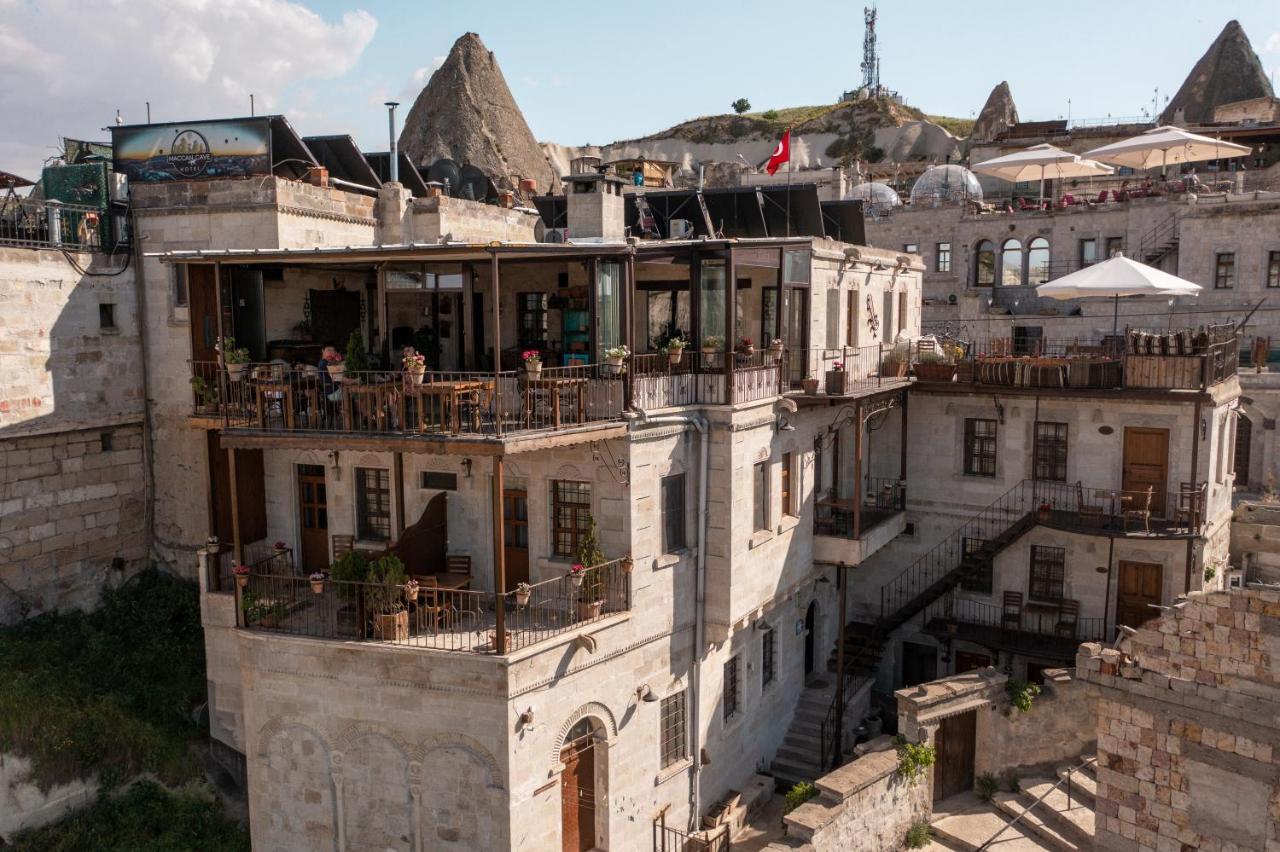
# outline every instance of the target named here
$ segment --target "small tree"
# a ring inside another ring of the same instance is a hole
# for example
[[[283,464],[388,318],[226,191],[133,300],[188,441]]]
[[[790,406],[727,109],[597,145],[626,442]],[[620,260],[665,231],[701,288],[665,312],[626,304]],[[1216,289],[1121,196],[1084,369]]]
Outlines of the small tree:
[[[593,569],[607,561],[605,555],[599,547],[596,522],[591,517],[588,529],[580,541],[578,552],[578,562],[586,569]],[[603,599],[603,580],[599,570],[587,570],[584,584],[582,588],[580,599],[586,602],[592,603]]]
[[[397,556],[389,555],[380,558],[369,565],[369,585],[367,589],[366,598],[371,609],[378,614],[392,614],[405,608],[402,589],[407,580],[403,564]]]
[[[350,333],[347,343],[345,357],[346,370],[348,374],[367,372],[370,368],[362,333],[358,327]]]
[[[732,102],[731,106],[735,113],[740,115],[746,113],[751,109],[751,105],[748,99],[744,98],[740,98]]]

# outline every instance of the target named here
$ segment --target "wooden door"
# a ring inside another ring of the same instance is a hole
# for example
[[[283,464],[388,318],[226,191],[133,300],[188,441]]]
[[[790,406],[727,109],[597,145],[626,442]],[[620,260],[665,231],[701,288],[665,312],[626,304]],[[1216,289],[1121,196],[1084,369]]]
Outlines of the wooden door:
[[[299,465],[297,469],[299,504],[300,547],[299,562],[301,570],[305,573],[327,570],[329,562],[329,543],[327,519],[327,493],[325,479],[325,468],[321,465]]]
[[[1152,516],[1164,517],[1168,480],[1168,463],[1169,433],[1167,429],[1160,429],[1137,427],[1126,427],[1124,434],[1123,479],[1122,489],[1136,501],[1143,501],[1148,487],[1153,489],[1151,508]]]
[[[588,852],[595,847],[595,790],[594,741],[589,734],[570,743],[562,750],[561,759],[564,766],[562,773],[562,852]]]
[[[933,797],[935,803],[952,796],[971,790],[974,784],[976,717],[975,710],[942,719],[937,733],[935,746],[936,750]]]
[[[931,645],[908,642],[903,642],[902,647],[902,680],[904,688],[931,681],[937,679],[937,649]]]
[[[806,676],[812,673],[815,667],[816,617],[816,602],[811,601],[806,612],[805,620],[804,671]]]
[[[519,582],[529,582],[528,516],[527,493],[524,489],[504,491],[503,504],[505,582],[507,591],[513,590]]]
[[[197,362],[217,362],[217,298],[213,266],[189,265],[187,269],[189,323],[191,335],[192,361]],[[232,335],[231,330],[225,330],[228,335]],[[206,378],[214,374],[209,373]]]
[[[1249,483],[1249,470],[1251,459],[1252,424],[1248,416],[1242,413],[1237,416],[1236,425],[1235,448],[1233,463],[1233,468],[1235,476],[1235,487],[1247,487]]]
[[[1162,605],[1162,566],[1158,564],[1126,561],[1121,560],[1118,565],[1119,578],[1117,584],[1116,623],[1136,628],[1160,614],[1151,605]]]
[[[263,450],[238,449],[236,453],[236,474],[241,542],[247,544],[264,539],[267,534]],[[233,531],[231,505],[230,466],[226,449],[221,446],[218,432],[210,430],[208,434],[208,455],[210,472],[211,510],[210,527],[222,542],[230,544],[233,540]]]

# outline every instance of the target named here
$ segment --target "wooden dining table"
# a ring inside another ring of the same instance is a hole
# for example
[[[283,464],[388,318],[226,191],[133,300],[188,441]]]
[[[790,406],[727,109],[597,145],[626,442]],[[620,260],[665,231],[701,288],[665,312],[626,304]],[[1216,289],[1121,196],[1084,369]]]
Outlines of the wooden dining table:
[[[412,399],[417,419],[417,432],[427,431],[427,415],[437,404],[440,412],[439,425],[448,425],[453,435],[461,432],[461,411],[463,399],[471,395],[477,404],[473,411],[472,430],[479,431],[479,424],[481,396],[486,398],[493,393],[493,380],[447,380],[409,384],[400,398],[400,423],[407,424],[408,407]]]

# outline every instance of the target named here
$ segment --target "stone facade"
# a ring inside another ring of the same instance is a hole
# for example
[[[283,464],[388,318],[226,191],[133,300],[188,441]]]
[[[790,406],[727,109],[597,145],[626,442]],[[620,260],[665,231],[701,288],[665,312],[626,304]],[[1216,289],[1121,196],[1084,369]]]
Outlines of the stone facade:
[[[0,253],[0,407],[0,625],[46,611],[95,605],[102,586],[118,583],[147,563],[146,497],[147,481],[142,423],[143,391],[141,331],[137,320],[134,272],[127,264],[90,254],[66,254],[53,250],[1,248]]]
[[[1140,850],[1193,849],[1215,851],[1272,849],[1280,840],[1280,767],[1280,736],[1274,723],[1280,691],[1274,658],[1279,635],[1280,593],[1270,589],[1196,594],[1136,632],[1115,650],[1082,644],[1077,660],[1078,677],[1099,687],[1098,744],[1097,845],[1099,849]]]

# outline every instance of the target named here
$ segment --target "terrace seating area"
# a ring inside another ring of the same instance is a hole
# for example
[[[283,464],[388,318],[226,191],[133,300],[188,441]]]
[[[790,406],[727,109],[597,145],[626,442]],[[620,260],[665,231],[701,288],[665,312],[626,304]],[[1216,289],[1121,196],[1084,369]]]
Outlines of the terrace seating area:
[[[926,631],[941,638],[958,639],[1013,653],[1072,660],[1079,642],[1102,640],[1106,632],[1105,619],[1096,617],[1080,618],[1080,601],[1069,599],[1054,601],[1027,601],[1020,591],[1005,591],[1000,603],[988,603],[953,593],[938,599],[926,611],[924,622]]]
[[[857,539],[905,509],[906,490],[904,481],[894,478],[878,478],[866,477],[864,484],[861,508],[855,519],[854,499],[828,494],[815,500],[814,534],[849,539]]]

